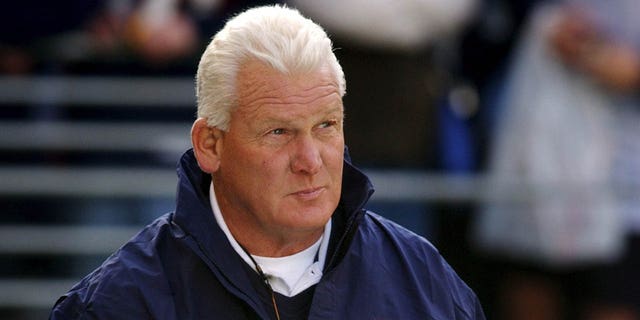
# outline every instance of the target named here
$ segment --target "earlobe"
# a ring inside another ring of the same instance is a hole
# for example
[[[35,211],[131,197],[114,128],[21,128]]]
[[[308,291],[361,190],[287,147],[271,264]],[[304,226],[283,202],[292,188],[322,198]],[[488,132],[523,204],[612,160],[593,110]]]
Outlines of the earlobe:
[[[191,138],[194,151],[198,164],[203,171],[209,173],[214,173],[220,168],[220,158],[222,150],[222,131],[216,128],[208,126],[205,118],[198,118],[194,123],[191,130]]]

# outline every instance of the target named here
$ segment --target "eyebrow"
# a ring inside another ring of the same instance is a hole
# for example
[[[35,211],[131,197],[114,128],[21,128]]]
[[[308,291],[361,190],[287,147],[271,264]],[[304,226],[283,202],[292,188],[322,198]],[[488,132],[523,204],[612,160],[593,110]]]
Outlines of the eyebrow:
[[[342,103],[338,103],[340,104],[334,104],[333,106],[329,107],[325,113],[325,115],[329,115],[335,113],[340,113],[342,116],[344,113],[344,109]]]

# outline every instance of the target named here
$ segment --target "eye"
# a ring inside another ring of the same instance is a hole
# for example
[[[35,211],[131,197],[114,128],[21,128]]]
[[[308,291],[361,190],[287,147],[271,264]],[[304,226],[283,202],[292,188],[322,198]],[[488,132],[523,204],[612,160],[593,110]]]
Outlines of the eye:
[[[330,121],[325,121],[321,123],[320,123],[319,127],[322,128],[326,128],[337,125],[335,124],[338,122],[334,120],[328,120]]]
[[[270,134],[277,135],[282,135],[286,133],[286,130],[282,128],[278,128],[273,130],[272,131],[271,129]]]

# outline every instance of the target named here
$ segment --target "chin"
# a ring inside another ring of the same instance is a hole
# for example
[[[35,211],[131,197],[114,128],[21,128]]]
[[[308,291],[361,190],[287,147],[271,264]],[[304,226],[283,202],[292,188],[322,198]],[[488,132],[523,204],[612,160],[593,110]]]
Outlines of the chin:
[[[328,221],[331,217],[333,213],[333,210],[330,211],[327,209],[318,210],[318,208],[314,208],[313,210],[306,210],[296,211],[301,213],[291,216],[291,220],[289,220],[287,224],[293,228],[302,229],[307,229],[311,230],[323,227]]]

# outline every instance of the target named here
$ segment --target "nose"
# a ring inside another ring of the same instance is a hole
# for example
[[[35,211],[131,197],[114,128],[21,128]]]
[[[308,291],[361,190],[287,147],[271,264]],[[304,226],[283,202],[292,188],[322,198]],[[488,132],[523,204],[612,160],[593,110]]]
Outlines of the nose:
[[[314,139],[310,136],[302,136],[295,139],[297,140],[294,146],[295,150],[293,152],[291,163],[291,168],[294,173],[298,173],[312,175],[318,173],[323,163],[320,150],[321,147],[320,142]]]

